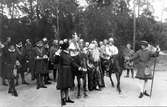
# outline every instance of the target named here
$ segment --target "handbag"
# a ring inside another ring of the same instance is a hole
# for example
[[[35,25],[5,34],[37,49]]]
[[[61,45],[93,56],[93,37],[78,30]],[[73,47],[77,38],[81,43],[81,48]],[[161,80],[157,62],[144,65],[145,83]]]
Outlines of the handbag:
[[[152,72],[151,67],[146,67],[144,73],[146,76],[152,76]]]

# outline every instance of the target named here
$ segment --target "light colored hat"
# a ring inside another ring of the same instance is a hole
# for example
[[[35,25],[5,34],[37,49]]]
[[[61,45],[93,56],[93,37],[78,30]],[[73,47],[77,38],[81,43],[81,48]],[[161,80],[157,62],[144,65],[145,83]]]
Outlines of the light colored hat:
[[[45,43],[47,40],[47,38],[45,37],[42,39]]]
[[[41,47],[43,46],[43,42],[42,41],[38,41],[36,44],[36,46]]]
[[[114,40],[112,37],[110,38],[109,39],[110,42],[114,42]]]

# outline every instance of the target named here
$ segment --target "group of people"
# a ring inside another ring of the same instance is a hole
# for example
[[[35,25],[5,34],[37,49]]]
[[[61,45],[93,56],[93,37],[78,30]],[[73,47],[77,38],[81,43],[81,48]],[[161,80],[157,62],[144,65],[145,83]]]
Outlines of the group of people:
[[[74,103],[70,97],[70,91],[74,88],[75,84],[74,85],[75,76],[79,77],[83,79],[84,95],[87,96],[86,91],[99,90],[105,86],[104,76],[106,75],[105,67],[104,62],[111,59],[114,56],[119,54],[119,50],[114,44],[114,38],[105,39],[102,41],[98,42],[94,40],[90,42],[86,42],[78,37],[76,32],[71,39],[58,40],[54,40],[51,42],[49,42],[46,37],[34,44],[31,43],[30,39],[26,39],[25,44],[21,41],[16,44],[11,43],[11,37],[8,37],[4,43],[0,42],[0,68],[2,80],[2,84],[9,87],[8,93],[9,93],[15,96],[18,96],[17,92],[15,87],[19,84],[19,75],[21,76],[22,84],[30,85],[25,78],[25,73],[31,73],[31,80],[36,80],[37,89],[43,88],[47,88],[46,84],[51,84],[51,80],[57,82],[57,89],[61,90],[61,104],[64,105],[67,103]],[[141,98],[145,95],[149,96],[145,88],[148,79],[152,79],[151,74],[145,74],[145,71],[151,66],[150,61],[152,57],[158,57],[159,48],[158,46],[158,51],[150,51],[148,48],[149,43],[146,41],[141,41],[140,46],[141,44],[141,49],[135,52],[131,49],[131,45],[128,43],[123,53],[125,61],[124,67],[127,71],[127,77],[129,77],[129,73],[131,70],[132,78],[134,78],[134,66],[137,70],[136,78],[138,78],[140,82],[140,87],[141,91],[139,97]],[[6,82],[8,79],[8,85]]]

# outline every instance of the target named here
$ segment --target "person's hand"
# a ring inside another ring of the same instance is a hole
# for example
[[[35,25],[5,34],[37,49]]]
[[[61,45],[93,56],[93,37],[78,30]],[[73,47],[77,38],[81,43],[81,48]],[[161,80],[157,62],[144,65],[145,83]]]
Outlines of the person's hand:
[[[17,59],[16,61],[16,65],[19,66],[21,65],[19,61]]]
[[[78,70],[81,71],[82,69],[82,67],[79,67]]]
[[[160,52],[161,51],[159,45],[157,45],[156,48],[157,48],[157,52]]]
[[[40,57],[38,56],[35,58],[40,59]]]

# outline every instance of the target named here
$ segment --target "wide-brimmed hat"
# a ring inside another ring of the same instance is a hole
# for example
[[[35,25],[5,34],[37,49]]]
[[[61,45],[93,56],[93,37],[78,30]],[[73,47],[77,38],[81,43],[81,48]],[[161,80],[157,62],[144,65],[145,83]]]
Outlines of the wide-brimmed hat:
[[[148,46],[149,43],[146,41],[140,41],[140,45]]]
[[[19,48],[23,46],[22,42],[21,41],[15,45],[17,46],[15,47],[19,47]]]
[[[111,38],[109,38],[109,42],[114,42],[114,40],[111,36]]]
[[[36,46],[41,47],[43,46],[43,42],[42,41],[38,41],[36,44]]]

